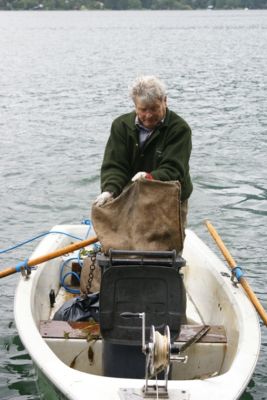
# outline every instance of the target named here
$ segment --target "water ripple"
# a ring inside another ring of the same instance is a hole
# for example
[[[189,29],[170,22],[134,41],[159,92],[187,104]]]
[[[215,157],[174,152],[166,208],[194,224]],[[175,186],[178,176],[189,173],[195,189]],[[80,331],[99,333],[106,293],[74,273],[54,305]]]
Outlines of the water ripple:
[[[243,264],[248,278],[263,304],[267,306],[266,285],[266,254],[267,198],[266,179],[267,75],[266,71],[267,11],[181,11],[150,12],[135,11],[131,12],[10,12],[0,13],[0,128],[1,146],[0,169],[0,214],[1,240],[0,249],[49,229],[59,223],[78,223],[90,215],[90,205],[100,190],[100,167],[112,120],[121,113],[128,112],[133,107],[128,95],[128,84],[140,73],[156,74],[167,82],[168,89],[168,104],[190,123],[193,133],[193,149],[191,163],[194,191],[190,201],[189,224],[214,250],[218,252],[202,222],[208,218],[213,222],[236,259]],[[13,321],[13,301],[17,277],[11,276],[1,285],[0,340],[1,368],[0,397],[4,399],[36,399],[41,396],[30,360],[18,340]],[[242,399],[263,400],[266,396],[267,331],[262,328],[262,353],[255,373]],[[1,265],[13,265],[30,255],[34,245],[1,257]]]

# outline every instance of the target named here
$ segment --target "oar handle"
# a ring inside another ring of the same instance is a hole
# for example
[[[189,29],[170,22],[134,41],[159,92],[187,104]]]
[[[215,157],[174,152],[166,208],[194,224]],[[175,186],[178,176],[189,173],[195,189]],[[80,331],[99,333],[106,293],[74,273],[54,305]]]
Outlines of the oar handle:
[[[2,278],[13,274],[17,272],[16,268],[12,267],[8,268],[4,269],[6,270],[0,271],[0,278]]]
[[[63,255],[67,253],[70,253],[87,246],[94,243],[98,241],[98,238],[95,236],[92,238],[72,244],[60,249],[48,254],[32,259],[27,262],[27,267],[32,267],[34,266],[58,257]],[[0,278],[2,278],[18,272],[18,269],[15,267],[11,267],[1,271],[0,272]]]
[[[266,326],[267,326],[267,314],[257,297],[251,288],[249,284],[243,276],[241,276],[239,280],[240,283],[247,294],[252,303]],[[237,265],[235,261],[226,247],[223,242],[216,230],[213,226],[209,221],[205,221],[206,225],[211,235],[215,241],[222,253],[231,268],[235,268]]]
[[[242,286],[246,292],[249,298],[257,311],[265,325],[266,327],[267,325],[267,314],[265,310],[252,289],[247,281],[244,277],[240,277],[240,282]]]
[[[206,225],[211,235],[217,244],[223,255],[231,268],[233,268],[237,266],[236,262],[235,261],[231,255],[229,251],[226,247],[224,243],[220,237],[216,230],[213,226],[209,221],[205,221]]]

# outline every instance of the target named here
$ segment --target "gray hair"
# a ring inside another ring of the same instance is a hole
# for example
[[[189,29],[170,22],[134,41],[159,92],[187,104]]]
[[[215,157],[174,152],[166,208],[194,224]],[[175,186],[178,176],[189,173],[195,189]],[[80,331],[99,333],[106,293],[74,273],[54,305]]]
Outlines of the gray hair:
[[[133,83],[130,89],[130,95],[134,103],[135,103],[137,97],[141,99],[145,103],[150,104],[157,100],[162,101],[166,96],[166,89],[164,83],[154,76],[139,76]]]

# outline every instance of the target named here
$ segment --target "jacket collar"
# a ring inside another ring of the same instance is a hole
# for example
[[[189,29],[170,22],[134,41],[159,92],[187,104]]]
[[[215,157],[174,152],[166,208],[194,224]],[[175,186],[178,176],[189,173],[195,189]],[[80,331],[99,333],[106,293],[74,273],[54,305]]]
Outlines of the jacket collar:
[[[166,114],[164,120],[164,121],[160,126],[156,128],[152,135],[148,138],[143,147],[143,150],[149,146],[151,142],[152,142],[160,135],[162,130],[169,125],[170,115],[170,111],[167,107],[166,112]],[[134,111],[130,113],[128,117],[125,121],[126,125],[130,128],[129,133],[132,136],[139,142],[139,137],[138,139],[139,131],[139,130],[135,123],[136,119],[136,112]]]

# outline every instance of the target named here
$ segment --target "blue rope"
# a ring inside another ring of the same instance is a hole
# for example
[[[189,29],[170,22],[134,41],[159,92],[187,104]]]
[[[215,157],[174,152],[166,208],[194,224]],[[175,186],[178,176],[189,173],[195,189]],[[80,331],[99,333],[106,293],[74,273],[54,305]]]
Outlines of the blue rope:
[[[80,223],[83,224],[88,225],[88,229],[84,239],[65,232],[59,231],[50,231],[44,232],[30,239],[26,240],[8,248],[1,250],[0,249],[0,254],[3,254],[16,249],[26,244],[33,242],[33,241],[50,234],[61,234],[74,239],[82,241],[88,237],[92,227],[92,224],[90,219],[85,219]]]
[[[88,230],[85,236],[85,239],[88,237],[91,230],[92,226],[91,220],[87,219],[84,219],[81,223],[89,226]]]
[[[75,276],[78,280],[79,282],[80,280],[79,275],[75,272],[73,271],[71,271],[67,273],[64,276],[62,282],[61,280],[61,285],[63,286],[65,290],[71,293],[76,294],[80,294],[80,290],[76,289],[69,288],[69,287],[65,285],[65,280],[67,276],[71,275]]]
[[[71,289],[65,282],[66,277],[72,275],[73,275],[77,278],[78,282],[80,282],[80,278],[78,274],[74,271],[70,271],[63,275],[64,268],[66,264],[70,261],[76,260],[79,264],[82,269],[83,267],[83,261],[80,256],[82,251],[82,248],[78,253],[77,257],[68,258],[68,259],[63,262],[62,263],[60,271],[60,283],[63,288],[67,291],[71,293],[78,294],[80,294],[80,290],[76,289]],[[101,247],[100,243],[94,243],[92,252],[97,252],[99,251]]]
[[[32,238],[25,241],[19,243],[13,246],[3,250],[0,250],[0,254],[3,254],[13,250],[31,242],[33,242],[33,241],[49,234],[62,234],[64,235],[80,241],[84,239],[73,235],[69,234],[65,232],[59,231],[47,231]],[[89,232],[89,230],[87,234],[88,236]]]
[[[88,225],[88,229],[86,233],[85,238],[81,238],[71,234],[65,232],[59,231],[50,231],[44,232],[32,238],[19,243],[6,249],[0,250],[0,254],[6,253],[16,249],[24,245],[32,242],[40,238],[50,234],[61,234],[74,239],[81,241],[86,239],[89,235],[92,228],[92,223],[90,219],[84,219],[80,224]],[[80,280],[79,275],[73,271],[68,272],[63,276],[63,271],[65,266],[69,261],[73,260],[77,260],[81,268],[83,267],[83,260],[81,259],[81,255],[82,249],[80,249],[78,253],[77,257],[69,258],[62,263],[60,271],[60,283],[65,289],[67,291],[74,294],[80,294],[80,290],[76,289],[72,289],[67,286],[65,282],[67,276],[72,275],[76,277],[79,282]],[[20,272],[22,268],[28,269],[28,258],[23,261],[18,263],[15,268],[17,272]],[[100,247],[100,244],[95,243],[93,247],[94,251],[98,251]]]
[[[65,283],[66,276],[73,275],[78,279],[78,282],[80,282],[80,279],[77,273],[73,271],[67,272],[64,276],[63,274],[64,268],[66,264],[70,261],[77,260],[77,257],[72,257],[70,258],[69,258],[62,263],[60,271],[60,282],[61,286],[63,286],[65,290],[71,293],[78,294],[80,294],[80,290],[74,289],[69,288]]]
[[[100,251],[101,247],[101,244],[98,242],[97,242],[93,244],[93,249],[95,253],[96,251],[96,253]]]

